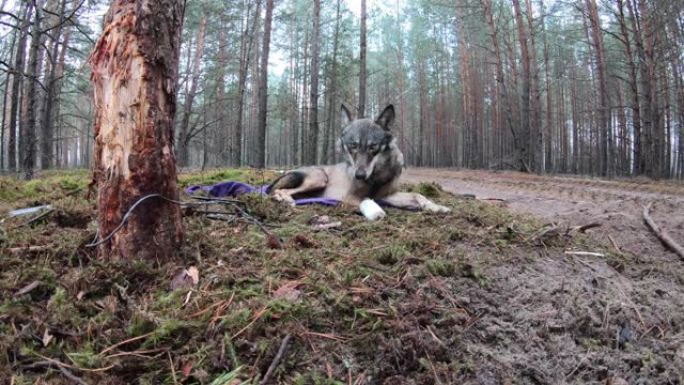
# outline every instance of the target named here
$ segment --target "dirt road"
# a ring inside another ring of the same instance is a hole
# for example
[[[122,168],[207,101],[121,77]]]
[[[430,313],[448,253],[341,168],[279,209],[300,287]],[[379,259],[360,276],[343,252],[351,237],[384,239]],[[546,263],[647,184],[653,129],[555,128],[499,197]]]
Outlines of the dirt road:
[[[488,301],[496,304],[480,322],[486,333],[492,328],[491,339],[498,342],[494,351],[490,346],[473,344],[469,349],[493,352],[499,368],[521,366],[522,383],[595,384],[682,384],[684,375],[684,261],[664,247],[642,222],[643,206],[652,203],[652,218],[679,243],[684,243],[684,184],[671,182],[635,181],[608,181],[584,178],[538,176],[511,172],[499,172],[409,169],[403,180],[407,182],[436,182],[452,193],[473,194],[477,197],[502,199],[504,205],[514,212],[531,214],[551,223],[573,226],[599,222],[601,227],[590,230],[592,236],[602,242],[609,254],[598,256],[584,254],[581,258],[566,252],[560,256],[531,255],[530,264],[501,265],[486,272],[493,277],[489,291],[472,302],[479,305]],[[508,341],[499,332],[510,326],[520,336]],[[585,251],[600,251],[596,245],[587,244]],[[508,316],[513,322],[499,326]],[[615,253],[616,247],[627,253]],[[509,307],[509,313],[497,311]],[[545,338],[554,343],[541,342]]]
[[[628,181],[624,180],[612,181],[585,178],[530,175],[514,172],[462,171],[435,169],[411,168],[405,172],[404,181],[409,182],[435,181],[448,191],[459,194],[473,194],[478,198],[489,198],[504,199],[504,205],[514,212],[531,214],[548,221],[571,225],[582,225],[598,221],[602,226],[592,232],[596,238],[612,246],[611,238],[619,248],[644,259],[656,262],[673,262],[682,263],[675,254],[666,250],[652,233],[645,227],[642,216],[643,206],[652,203],[651,217],[680,244],[684,244],[684,184],[673,182],[656,182],[645,180]]]

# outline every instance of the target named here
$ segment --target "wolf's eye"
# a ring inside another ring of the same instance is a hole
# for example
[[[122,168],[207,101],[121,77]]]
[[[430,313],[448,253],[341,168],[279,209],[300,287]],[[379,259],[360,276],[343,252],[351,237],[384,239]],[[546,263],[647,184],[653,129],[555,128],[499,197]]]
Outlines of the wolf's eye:
[[[372,152],[377,152],[379,148],[380,147],[376,144],[373,144],[369,146],[369,150]]]

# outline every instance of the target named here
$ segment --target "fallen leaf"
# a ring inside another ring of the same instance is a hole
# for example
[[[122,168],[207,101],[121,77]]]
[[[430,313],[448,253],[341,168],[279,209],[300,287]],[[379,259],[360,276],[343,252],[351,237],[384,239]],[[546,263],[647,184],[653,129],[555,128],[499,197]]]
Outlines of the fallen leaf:
[[[194,266],[191,266],[191,267],[187,269],[187,274],[191,277],[193,285],[193,286],[198,284],[199,280],[199,273],[198,269]]]
[[[181,371],[184,377],[188,377],[192,371],[193,365],[192,363],[188,361],[189,362],[184,363],[181,369]]]
[[[86,294],[85,291],[80,291],[78,292],[76,297],[78,301],[82,300],[82,299],[85,295]]]
[[[283,248],[282,243],[278,237],[276,235],[272,234],[268,234],[266,241],[268,247],[272,249],[281,249]]]
[[[46,328],[42,338],[42,342],[44,347],[47,347],[52,340],[53,340],[54,336],[49,333],[49,329],[47,328]]]
[[[315,215],[309,219],[308,223],[316,230],[324,230],[334,228],[341,227],[342,223],[341,221],[337,221],[327,215],[320,215],[322,216]]]
[[[175,276],[172,281],[170,285],[170,290],[175,290],[181,288],[189,288],[195,286],[199,280],[199,275],[198,271],[195,267],[191,267],[188,269],[184,269]]]
[[[284,284],[280,287],[272,294],[275,299],[284,299],[291,302],[298,300],[301,296],[302,292],[296,288],[303,283],[299,280],[291,281]]]
[[[316,242],[308,238],[305,235],[299,234],[295,236],[294,241],[296,245],[302,248],[312,248],[316,246],[317,246]]]
[[[336,221],[338,222],[333,222],[326,224],[321,224],[314,226],[314,229],[317,230],[326,230],[336,228],[338,228],[342,226],[342,222],[340,221]]]
[[[333,222],[330,216],[326,215],[315,215],[309,219],[309,224],[314,225],[318,225],[327,224]]]

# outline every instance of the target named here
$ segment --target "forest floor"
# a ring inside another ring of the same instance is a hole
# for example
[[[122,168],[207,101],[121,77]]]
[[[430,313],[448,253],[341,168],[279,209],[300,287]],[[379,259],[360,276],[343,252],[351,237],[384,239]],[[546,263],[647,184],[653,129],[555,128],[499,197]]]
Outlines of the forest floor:
[[[640,222],[640,204],[654,202],[653,218],[680,240],[682,186],[676,184],[526,176],[514,173],[461,172],[411,169],[405,180],[439,182],[444,190],[430,183],[404,185],[454,209],[449,215],[389,210],[385,219],[372,223],[346,208],[315,207],[289,208],[259,196],[242,197],[239,202],[183,209],[186,240],[176,259],[165,264],[98,260],[89,244],[96,234],[94,201],[87,199],[87,172],[49,173],[30,183],[0,177],[0,379],[9,384],[257,384],[261,383],[316,384],[684,384],[684,263],[663,249]],[[259,184],[275,175],[246,170],[217,170],[180,175],[180,186],[232,179]],[[52,210],[17,218],[8,218],[8,210],[51,203]],[[595,222],[603,225],[583,233],[577,227]],[[470,199],[465,194],[504,200]],[[602,237],[612,236],[617,247]]]

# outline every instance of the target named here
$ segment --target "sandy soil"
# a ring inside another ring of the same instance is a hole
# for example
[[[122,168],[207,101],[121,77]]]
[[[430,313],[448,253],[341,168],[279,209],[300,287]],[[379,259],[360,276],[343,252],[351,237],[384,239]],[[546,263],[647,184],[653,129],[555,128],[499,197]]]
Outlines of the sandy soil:
[[[581,250],[608,253],[605,257],[568,255],[533,258],[531,263],[521,263],[516,266],[501,265],[486,272],[494,279],[487,291],[469,289],[466,294],[482,316],[479,327],[480,341],[470,340],[468,352],[487,357],[490,363],[490,377],[484,367],[479,367],[476,384],[509,383],[505,373],[517,372],[517,382],[528,384],[683,384],[684,377],[684,262],[662,245],[643,223],[642,215],[643,205],[653,203],[652,217],[680,243],[684,243],[684,184],[641,181],[605,181],[593,179],[564,177],[543,177],[510,172],[498,172],[409,169],[404,178],[406,182],[437,182],[450,192],[460,194],[474,194],[478,199],[496,198],[492,204],[502,204],[517,213],[526,213],[563,227],[599,222],[603,225],[588,232],[605,246],[605,250]]]
[[[528,213],[550,222],[574,226],[597,222],[603,226],[592,231],[593,235],[607,245],[613,246],[612,238],[620,249],[656,263],[682,263],[675,254],[667,250],[645,226],[642,215],[643,207],[651,202],[651,217],[680,244],[684,244],[684,184],[673,182],[656,182],[644,180],[631,181],[625,180],[612,181],[584,178],[530,175],[512,172],[460,171],[452,170],[411,168],[403,176],[405,182],[417,182],[434,181],[443,186],[445,190],[458,194],[472,194],[481,199],[495,198],[504,200],[503,205],[517,213]]]

